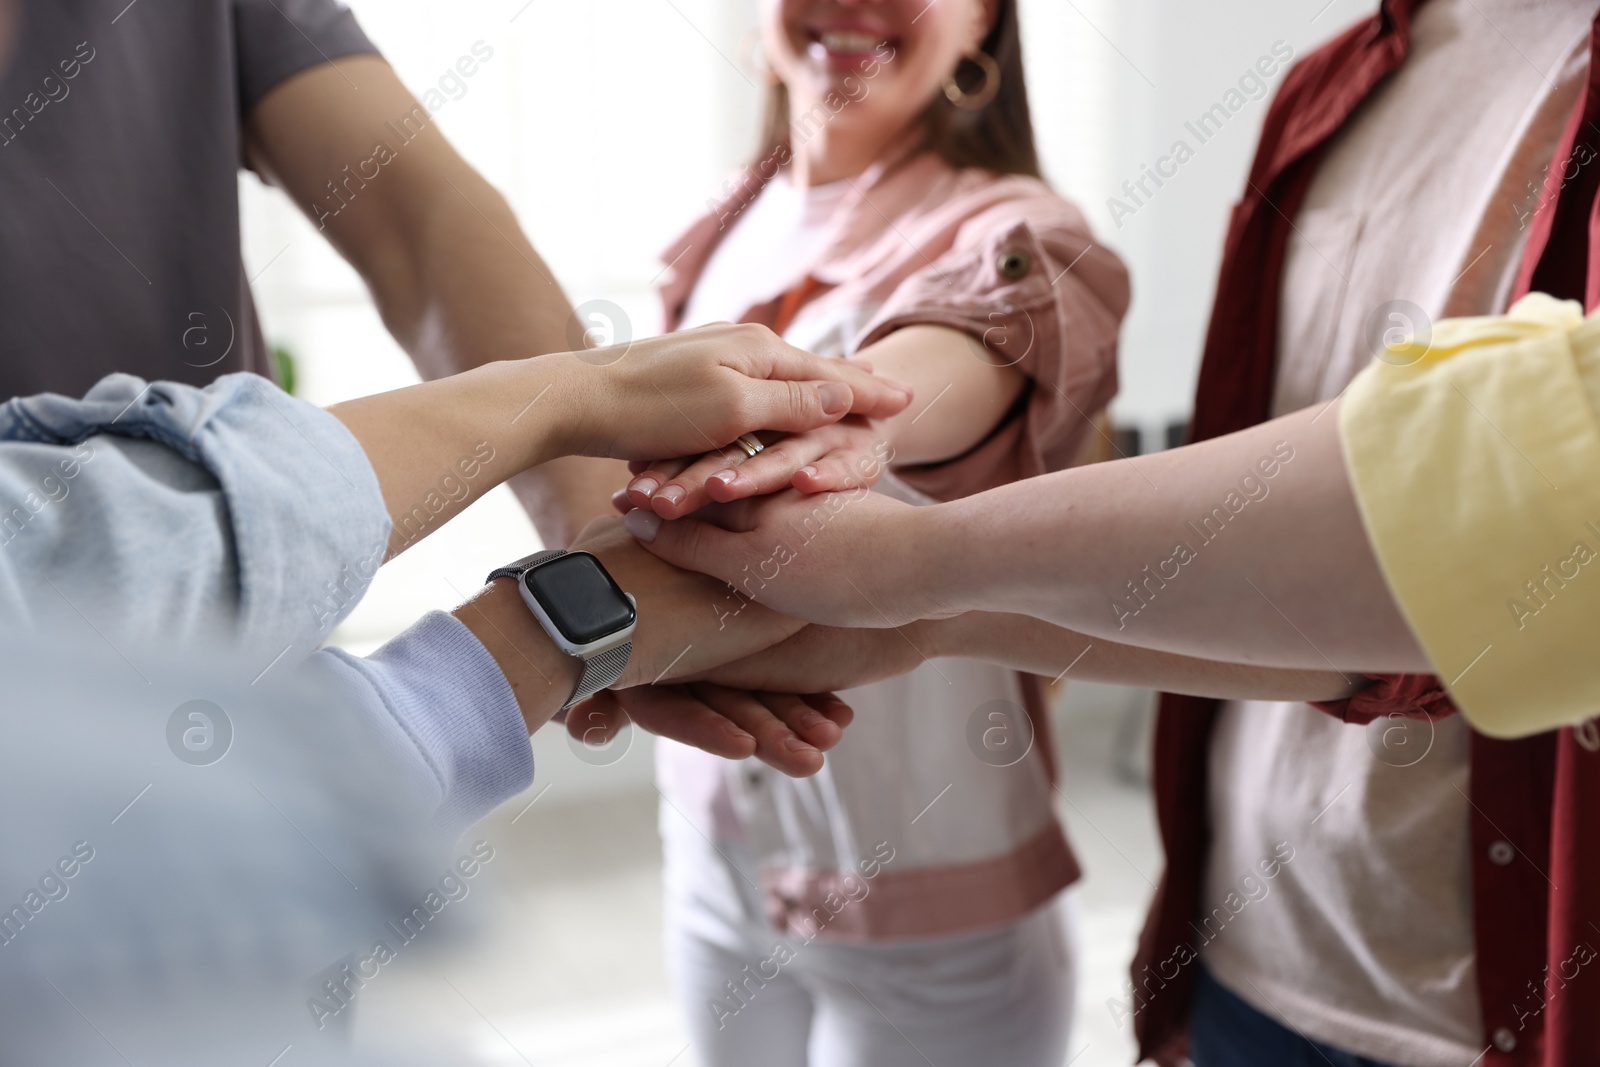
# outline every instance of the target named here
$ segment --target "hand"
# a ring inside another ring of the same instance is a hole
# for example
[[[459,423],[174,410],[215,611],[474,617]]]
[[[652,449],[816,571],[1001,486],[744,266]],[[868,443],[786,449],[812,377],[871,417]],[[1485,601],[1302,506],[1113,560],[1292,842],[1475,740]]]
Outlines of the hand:
[[[727,759],[743,759],[753,755],[789,776],[802,777],[816,773],[823,765],[823,752],[834,747],[853,718],[853,710],[831,694],[796,695],[744,692],[703,683],[692,685],[661,685],[602,692],[570,710],[565,723],[571,736],[587,744],[604,744],[629,721],[652,733],[696,747]]]
[[[646,551],[628,534],[619,518],[602,518],[591,522],[571,545],[573,551],[587,551],[598,557],[621,588],[635,597],[638,612],[632,654],[617,688],[651,684],[709,670],[728,661],[746,656],[785,638],[800,628],[801,623],[731,593],[724,582],[666,564]]]
[[[749,690],[789,692],[811,688],[834,690],[849,689],[905,674],[942,652],[931,639],[927,623],[916,623],[900,628],[837,628],[812,624],[770,648],[706,672],[705,679],[719,685]]]
[[[701,574],[679,570],[644,551],[615,518],[594,520],[571,546],[594,554],[638,604],[632,654],[618,686],[640,686],[703,672],[781,641],[804,625],[730,593],[725,584]],[[667,706],[648,697],[624,698],[643,709],[641,726],[736,759],[753,753],[790,774],[813,774],[820,766],[820,751],[838,740],[831,727],[819,731],[796,702],[803,699],[837,717],[837,710],[827,697],[793,698],[763,694],[755,699],[759,705],[707,689]],[[530,734],[543,727],[570,695],[579,673],[577,660],[560,651],[528,611],[512,581],[500,578],[454,611],[457,617],[481,641],[511,686]],[[784,724],[791,721],[803,731],[803,741]],[[681,724],[668,723],[669,711],[685,717]],[[617,703],[599,694],[602,709]]]
[[[741,594],[782,613],[816,623],[857,627],[890,627],[921,618],[946,616],[960,611],[941,602],[932,574],[938,574],[937,542],[941,505],[917,508],[866,489],[808,496],[792,490],[749,501],[706,509],[705,517],[664,521],[650,510],[634,509],[624,519],[627,529],[662,560],[723,579]]]
[[[830,424],[850,414],[874,418],[892,417],[911,402],[911,387],[888,382],[844,361],[819,358],[788,345],[766,328],[754,325],[717,324],[613,347],[537,360],[560,360],[562,403],[554,417],[565,420],[563,453],[631,459],[694,455],[728,446],[741,434],[763,430],[802,432]]]
[[[867,418],[851,415],[833,424],[796,434],[766,434],[763,450],[751,458],[738,445],[693,458],[629,464],[637,475],[627,488],[627,500],[632,507],[651,508],[663,518],[676,520],[712,502],[726,503],[793,487],[809,494],[875,485],[893,458],[892,448]]]

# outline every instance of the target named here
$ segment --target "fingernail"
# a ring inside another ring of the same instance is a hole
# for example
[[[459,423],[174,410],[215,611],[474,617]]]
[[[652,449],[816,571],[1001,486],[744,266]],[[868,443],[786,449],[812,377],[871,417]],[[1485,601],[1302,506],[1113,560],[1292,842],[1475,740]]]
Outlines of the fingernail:
[[[709,480],[731,487],[738,476],[736,471],[730,469],[717,472],[711,475]]]
[[[660,483],[655,477],[641,477],[633,481],[628,487],[629,491],[648,497],[655,493],[660,487]]]
[[[613,506],[625,512],[624,504],[630,507],[629,498],[629,491],[625,488],[613,493],[610,499]]]
[[[799,470],[796,474],[804,474],[810,477],[815,478],[820,476],[820,469],[813,465],[807,465]]]
[[[649,510],[636,508],[625,515],[623,520],[626,529],[637,539],[648,543],[654,541],[662,523],[662,519]]]
[[[801,728],[808,731],[814,729],[828,721],[820,712],[812,711],[804,716],[800,722]]]
[[[669,486],[655,495],[653,499],[662,501],[675,506],[687,496],[686,490],[679,486]]]
[[[824,413],[831,415],[836,415],[848,411],[853,401],[853,394],[849,387],[841,383],[833,382],[824,382],[819,385],[819,395]]]
[[[815,747],[807,743],[796,737],[791,736],[784,741],[784,748],[788,751],[796,753],[805,752],[814,752],[818,751]]]
[[[721,721],[721,725],[727,735],[734,740],[742,740],[753,737],[749,733],[728,720],[725,719]]]
[[[890,384],[904,394],[909,398],[914,397],[915,391],[911,385],[895,381],[890,381]]]

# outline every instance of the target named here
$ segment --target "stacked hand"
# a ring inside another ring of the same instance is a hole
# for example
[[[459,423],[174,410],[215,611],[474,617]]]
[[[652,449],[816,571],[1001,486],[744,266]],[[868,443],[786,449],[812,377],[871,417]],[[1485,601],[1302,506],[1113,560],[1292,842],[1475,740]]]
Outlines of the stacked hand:
[[[557,453],[641,460],[724,452],[741,434],[762,431],[794,434],[807,440],[804,463],[822,459],[856,438],[831,428],[847,415],[858,416],[858,424],[899,414],[911,401],[911,388],[874,377],[869,371],[846,361],[821,359],[788,345],[764,327],[718,324],[632,343],[625,350],[601,349],[533,360],[533,366],[560,369],[559,387],[572,390],[573,402],[562,407],[570,416]],[[703,472],[708,476],[728,466],[709,462]]]
[[[739,445],[688,458],[630,462],[630,471],[637,476],[612,500],[622,513],[635,508],[651,509],[664,519],[679,519],[713,503],[728,503],[793,488],[803,493],[819,493],[874,485],[892,460],[892,450],[866,417],[853,415],[827,426],[792,434],[766,433],[757,436],[764,448],[752,457]]]
[[[774,684],[724,686],[712,681],[718,669],[793,635],[803,624],[760,607],[722,582],[678,572],[678,592],[693,588],[706,607],[700,621],[717,620],[716,634],[703,634],[697,650],[681,615],[673,613],[672,639],[658,649],[642,608],[629,675],[613,690],[604,691],[567,714],[568,732],[590,744],[606,741],[630,720],[645,729],[733,759],[754,755],[792,775],[814,774],[851,719],[851,709],[807,675],[811,659],[789,644],[743,669],[739,677],[764,678],[763,664],[771,664]],[[765,447],[753,457],[737,444],[684,457],[629,462],[636,479],[612,498],[620,513],[643,507],[664,518],[679,518],[716,503],[727,503],[789,489],[808,494],[867,487],[879,480],[893,456],[887,442],[875,431],[872,419],[897,414],[907,400],[868,376],[869,368],[833,362],[858,397],[850,415],[818,427],[815,411],[804,409],[788,425],[775,420],[756,437]],[[641,596],[631,579],[659,579],[663,576],[639,564],[648,557],[616,523],[592,525],[573,547],[597,552],[625,588]],[[785,363],[786,346],[780,346],[772,364],[738,368],[752,376],[800,373]],[[611,455],[637,454],[631,441],[612,440],[597,449]],[[645,677],[658,652],[672,657],[653,677]],[[684,339],[737,327],[710,327],[673,338]],[[717,426],[702,436],[726,438],[729,427]],[[614,555],[620,567],[635,571],[626,577],[612,567]],[[686,684],[666,684],[674,679],[697,679]]]
[[[854,713],[820,681],[819,667],[840,665],[835,649],[863,650],[867,642],[850,642],[843,631],[801,630],[801,622],[775,613],[732,590],[737,587],[696,574],[692,577],[719,622],[717,640],[661,651],[678,656],[651,680],[630,671],[630,678],[652,683],[602,692],[567,714],[568,732],[589,744],[606,741],[630,720],[649,731],[732,759],[754,755],[791,775],[808,775],[822,768],[822,753],[835,745]],[[850,416],[835,424],[799,433],[762,435],[773,442],[753,457],[737,446],[688,458],[630,464],[638,478],[613,499],[620,512],[649,507],[640,516],[677,518],[718,502],[726,503],[790,488],[806,494],[851,488],[861,491],[879,480],[892,456],[866,417]],[[608,551],[620,553],[623,542],[646,555],[617,523],[592,525],[576,546],[600,553],[590,542],[591,530]],[[887,656],[856,663],[836,675],[861,685],[873,662],[886,666],[899,660]],[[648,638],[636,634],[633,667],[654,661]],[[877,677],[901,673],[916,665],[910,661]],[[689,684],[661,685],[663,678],[698,680]],[[685,632],[674,615],[674,641]],[[767,637],[782,632],[775,647]]]
[[[725,582],[668,565],[652,556],[613,518],[591,522],[571,548],[595,554],[620,586],[634,595],[639,609],[631,658],[617,689],[604,691],[567,713],[568,732],[588,744],[602,743],[630,720],[649,731],[728,758],[757,757],[790,775],[810,775],[822,767],[822,753],[836,744],[853,713],[832,694],[814,692],[821,687],[800,681],[790,692],[754,691],[711,684],[666,684],[678,679],[703,677],[724,664],[767,649],[796,633],[804,624],[730,592]]]
[[[872,484],[890,459],[872,424],[905,410],[912,392],[844,361],[816,359],[759,327],[718,325],[635,343],[624,349],[599,349],[490,366],[447,380],[335,407],[372,459],[397,529],[431,487],[432,457],[470,451],[486,427],[503,426],[493,443],[501,457],[492,471],[435,517],[439,525],[491,483],[557,456],[577,455],[637,460],[642,500],[677,516],[716,501],[733,501],[794,486],[811,493]],[[769,610],[701,572],[676,569],[642,548],[617,519],[595,522],[569,547],[594,553],[639,604],[631,667],[615,691],[603,693],[568,713],[569,730],[592,743],[631,718],[647,729],[732,758],[755,755],[789,774],[814,774],[851,713],[832,695],[730,688],[692,680],[788,638],[804,624]],[[547,720],[574,664],[549,658],[548,642],[529,635],[530,622],[508,581],[458,611],[511,678],[531,730]],[[758,430],[768,447],[752,458],[732,443]]]
[[[814,773],[851,719],[850,709],[826,690],[859,685],[909,671],[924,658],[915,645],[896,630],[855,631],[803,624],[764,605],[776,585],[805,587],[804,574],[784,576],[782,566],[750,554],[762,534],[788,525],[823,538],[848,506],[903,507],[865,490],[882,472],[887,458],[869,451],[858,467],[850,440],[814,431],[785,438],[793,450],[772,446],[747,461],[738,495],[781,492],[736,504],[706,507],[696,519],[662,522],[661,512],[682,512],[700,502],[696,495],[653,501],[653,510],[634,509],[625,520],[629,529],[672,530],[650,556],[614,521],[592,525],[600,548],[592,547],[588,531],[578,547],[618,554],[620,563],[647,579],[653,572],[623,550],[624,542],[652,562],[683,562],[688,570],[668,569],[671,584],[695,589],[719,624],[715,633],[702,631],[698,647],[690,642],[682,614],[673,614],[672,637],[663,648],[652,645],[653,635],[636,638],[634,667],[622,684],[650,683],[600,694],[568,715],[568,732],[591,743],[608,738],[630,719],[648,730],[734,759],[752,754],[793,775]],[[855,490],[820,497],[788,488],[797,458],[837,443],[834,458],[846,469],[855,465]],[[721,455],[647,465],[647,472],[679,471],[674,484],[692,487],[694,494],[731,495],[727,479],[704,479]],[[824,595],[814,603],[775,592],[784,607],[813,615],[838,608]],[[734,530],[746,531],[736,555],[719,559],[718,547],[694,548],[703,538],[738,537]],[[850,530],[834,528],[828,556],[842,561],[852,555]],[[888,620],[845,613],[840,622],[885,626]],[[656,677],[648,677],[649,666],[662,657],[672,657]],[[853,447],[870,450],[869,435],[856,436]],[[620,508],[627,510],[631,489],[618,494]],[[751,476],[748,469],[778,451]],[[802,559],[799,550],[789,554],[790,565]],[[689,680],[688,684],[662,685],[663,680]],[[863,591],[864,607],[871,611],[870,595]]]
[[[929,566],[927,553],[914,557],[902,547],[911,544],[930,545],[937,524],[924,521],[930,509],[913,507],[885,495],[859,490],[811,495],[789,490],[758,499],[710,508],[693,517],[664,522],[655,512],[635,508],[624,517],[625,525],[655,556],[677,566],[735,583],[762,604],[808,622],[851,627],[887,627],[956,613],[948,606],[929,599],[919,574]]]

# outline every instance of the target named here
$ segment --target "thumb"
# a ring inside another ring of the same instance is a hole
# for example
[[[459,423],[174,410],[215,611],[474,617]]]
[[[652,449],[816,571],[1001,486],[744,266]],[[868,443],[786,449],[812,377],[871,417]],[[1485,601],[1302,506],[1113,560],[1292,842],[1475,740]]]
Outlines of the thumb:
[[[751,382],[749,386],[750,413],[761,429],[794,433],[800,433],[836,422],[850,412],[856,400],[851,386],[843,382],[824,380],[802,381],[772,380]]]
[[[624,518],[624,527],[656,557],[683,569],[704,573],[730,583],[742,568],[746,538],[697,519],[688,518],[666,521],[649,509],[633,509]]]
[[[767,361],[761,372],[746,370],[752,377],[814,384],[829,380],[846,385],[852,391],[851,412],[873,418],[887,418],[899,413],[912,401],[913,390],[909,385],[874,376],[861,360],[822,359],[786,344],[779,344],[776,349],[765,353]]]

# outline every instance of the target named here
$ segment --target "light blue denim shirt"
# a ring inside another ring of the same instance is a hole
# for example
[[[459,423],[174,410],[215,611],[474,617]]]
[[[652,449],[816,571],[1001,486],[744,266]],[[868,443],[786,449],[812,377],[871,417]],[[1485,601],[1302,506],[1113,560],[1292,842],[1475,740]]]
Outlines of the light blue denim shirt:
[[[127,664],[133,681],[142,650],[225,649],[259,679],[274,671],[303,671],[362,710],[408,767],[401,772],[430,792],[443,822],[462,829],[531,783],[532,751],[514,695],[494,660],[465,626],[448,614],[434,611],[366,659],[319,645],[357,602],[382,559],[391,526],[376,477],[360,445],[337,419],[252,374],[231,374],[203,389],[112,374],[79,400],[50,394],[9,400],[0,409],[0,626],[108,646]]]

